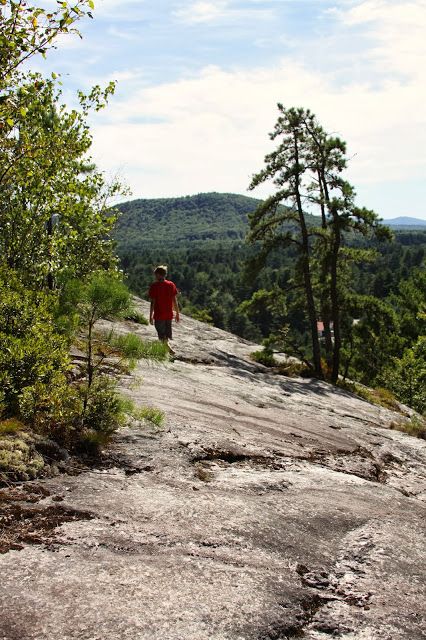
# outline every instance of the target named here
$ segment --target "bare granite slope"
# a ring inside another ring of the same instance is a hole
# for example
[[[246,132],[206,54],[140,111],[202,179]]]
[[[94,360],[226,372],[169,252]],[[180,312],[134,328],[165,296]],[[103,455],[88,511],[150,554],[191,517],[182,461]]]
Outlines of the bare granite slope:
[[[53,508],[69,515],[44,544],[29,544],[0,556],[0,640],[283,640],[287,638],[365,640],[425,639],[426,565],[425,555],[426,443],[387,428],[396,415],[319,381],[278,377],[248,360],[254,345],[185,317],[176,332],[177,361],[166,364],[140,363],[135,375],[123,380],[123,390],[139,403],[161,407],[167,414],[167,427],[160,434],[141,426],[121,431],[111,455],[116,465],[74,476],[64,476],[35,484],[38,518]],[[137,327],[140,335],[153,335],[152,327]],[[135,326],[125,322],[116,328],[120,331],[135,330]]]

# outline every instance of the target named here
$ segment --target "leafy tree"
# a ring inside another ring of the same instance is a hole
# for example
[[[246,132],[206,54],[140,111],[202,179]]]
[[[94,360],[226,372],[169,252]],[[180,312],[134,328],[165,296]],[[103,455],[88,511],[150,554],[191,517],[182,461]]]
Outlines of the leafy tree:
[[[131,297],[128,289],[115,275],[100,272],[92,274],[86,281],[71,281],[67,283],[61,294],[61,312],[66,315],[75,310],[77,316],[76,321],[84,335],[84,343],[87,359],[87,396],[85,400],[85,407],[96,374],[99,370],[105,357],[103,353],[99,354],[96,348],[98,340],[95,334],[95,325],[101,318],[116,319],[123,317],[131,309]]]
[[[83,108],[69,112],[59,102],[61,95],[53,80],[43,80],[38,75],[27,78],[27,83],[18,87],[17,92],[21,104],[25,106],[25,115],[19,114],[10,130],[5,146],[0,151],[2,164],[5,168],[0,175],[0,210],[2,221],[0,232],[0,251],[3,261],[11,268],[20,271],[28,282],[45,287],[49,277],[59,277],[65,272],[78,278],[102,264],[106,267],[114,265],[111,240],[107,238],[117,217],[108,207],[109,197],[121,191],[118,184],[107,185],[104,178],[86,158],[91,145],[91,137],[85,120],[91,107],[102,107],[114,86],[109,86],[101,96],[96,88],[89,97],[81,96]],[[52,218],[58,222],[52,226]]]
[[[12,416],[19,412],[19,398],[25,388],[41,383],[49,388],[53,388],[58,380],[58,373],[66,370],[69,363],[67,342],[54,330],[51,311],[55,301],[54,296],[50,293],[34,291],[24,286],[15,272],[1,268],[0,273],[0,384],[2,400],[6,414]]]
[[[79,108],[70,110],[62,104],[60,81],[54,73],[49,80],[26,70],[26,63],[36,55],[45,55],[60,35],[77,31],[74,24],[85,15],[91,16],[92,0],[61,1],[52,10],[29,4],[23,0],[0,0],[0,323],[0,400],[2,413],[19,416],[29,427],[69,444],[77,439],[89,421],[94,430],[107,430],[118,421],[119,404],[116,394],[104,382],[94,391],[94,363],[89,357],[88,376],[92,384],[69,384],[69,337],[78,325],[75,310],[61,323],[54,321],[59,292],[53,290],[55,282],[63,288],[67,280],[103,270],[111,270],[109,286],[99,275],[81,289],[85,291],[87,305],[92,301],[92,314],[113,312],[128,294],[119,280],[109,235],[117,215],[109,209],[108,198],[120,192],[119,184],[108,185],[88,156],[91,140],[87,119],[89,112],[103,107],[114,90],[113,82],[103,90],[96,86],[86,95],[79,93]],[[88,402],[88,386],[92,391]]]
[[[277,148],[265,157],[266,168],[254,176],[249,188],[253,189],[264,182],[271,181],[277,188],[275,194],[260,204],[250,219],[251,231],[249,237],[250,243],[261,242],[263,252],[268,253],[273,249],[294,244],[299,252],[298,266],[302,274],[312,347],[314,371],[318,377],[322,377],[321,354],[317,326],[317,308],[313,288],[310,257],[311,252],[310,243],[311,234],[306,221],[304,207],[305,196],[304,191],[304,178],[306,170],[307,140],[304,129],[304,123],[307,113],[302,109],[286,109],[279,103],[280,115],[270,136],[271,140],[279,139]],[[279,205],[284,203],[286,207],[279,210]]]
[[[298,247],[299,255],[298,267],[304,288],[306,308],[309,320],[314,366],[317,376],[322,374],[320,345],[318,337],[317,322],[320,309],[325,331],[325,348],[331,362],[331,380],[335,383],[339,377],[342,342],[341,319],[345,302],[345,293],[349,272],[348,266],[350,262],[357,262],[371,258],[371,251],[347,246],[346,236],[360,234],[364,236],[375,234],[379,238],[390,237],[389,231],[381,225],[375,212],[355,206],[355,190],[341,175],[347,165],[345,143],[336,137],[329,136],[309,110],[286,108],[278,104],[280,114],[270,139],[280,139],[277,149],[265,158],[266,168],[253,178],[250,188],[271,179],[278,189],[276,193],[259,206],[251,218],[250,242],[261,242],[263,253],[267,254],[273,249],[294,244]],[[308,221],[305,209],[317,206],[320,214],[320,225],[313,225]],[[284,211],[277,208],[281,202],[288,206]],[[296,269],[295,284],[298,275]]]
[[[55,41],[60,34],[78,33],[74,24],[82,17],[86,15],[93,17],[90,10],[94,8],[93,0],[78,0],[74,2],[59,2],[57,7],[47,9],[39,6],[31,5],[22,0],[0,0],[0,83],[6,84],[18,71],[21,66],[36,54],[46,55],[47,51],[54,46]]]
[[[304,125],[309,148],[306,160],[306,166],[312,174],[312,180],[309,190],[311,201],[320,206],[323,233],[319,237],[324,241],[319,244],[323,258],[321,272],[323,284],[322,306],[327,329],[326,334],[330,345],[330,333],[329,320],[333,321],[333,356],[331,378],[332,382],[337,383],[340,367],[340,353],[342,345],[341,324],[342,307],[344,306],[344,289],[341,285],[342,263],[347,267],[348,261],[360,261],[372,258],[369,252],[345,246],[345,236],[349,233],[367,235],[375,234],[379,239],[390,239],[391,235],[389,230],[380,224],[378,216],[372,211],[355,205],[355,191],[351,184],[342,177],[342,173],[347,166],[346,151],[346,143],[337,137],[329,136],[317,121],[315,116],[308,111],[304,116]],[[330,304],[326,303],[329,296]]]
[[[384,371],[381,377],[382,383],[388,388],[393,391],[399,400],[413,408],[422,414],[426,414],[426,336],[421,336],[411,348],[405,350],[401,358],[394,358],[391,364]]]
[[[409,278],[400,282],[398,289],[395,293],[390,296],[390,302],[397,312],[400,319],[401,333],[408,345],[415,343],[418,337],[425,334],[426,325],[425,321],[426,305],[426,268],[415,268]]]
[[[342,354],[345,367],[344,377],[349,376],[367,385],[374,385],[380,382],[380,375],[392,357],[396,357],[401,351],[403,347],[403,339],[399,334],[400,325],[398,315],[389,303],[370,296],[352,296],[349,300],[349,321],[347,325],[347,337],[343,345]],[[353,324],[352,318],[358,318],[358,323]]]
[[[61,103],[60,81],[54,73],[50,79],[24,70],[24,66],[33,56],[47,53],[59,35],[78,32],[75,25],[85,15],[91,16],[92,1],[60,2],[52,11],[23,1],[3,0],[0,6],[0,238],[0,259],[11,269],[20,271],[26,282],[41,287],[48,284],[52,287],[54,278],[66,272],[78,277],[95,269],[115,265],[109,235],[117,216],[108,209],[108,198],[120,192],[120,186],[116,183],[108,185],[87,156],[92,142],[86,119],[91,109],[98,110],[103,107],[115,88],[111,82],[104,91],[95,86],[88,95],[79,94],[80,108],[69,110]],[[60,224],[52,225],[53,219]]]

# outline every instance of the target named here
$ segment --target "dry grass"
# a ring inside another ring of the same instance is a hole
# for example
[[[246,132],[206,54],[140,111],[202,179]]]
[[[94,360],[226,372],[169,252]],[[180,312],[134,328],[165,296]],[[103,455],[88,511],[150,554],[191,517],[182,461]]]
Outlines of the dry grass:
[[[422,439],[426,440],[426,419],[422,418],[419,416],[414,415],[409,420],[403,421],[391,422],[390,427],[391,429],[400,431],[409,435]]]
[[[353,393],[372,404],[378,405],[395,412],[406,415],[400,404],[394,395],[389,390],[382,388],[378,388],[372,389],[355,382],[339,381],[338,386]]]

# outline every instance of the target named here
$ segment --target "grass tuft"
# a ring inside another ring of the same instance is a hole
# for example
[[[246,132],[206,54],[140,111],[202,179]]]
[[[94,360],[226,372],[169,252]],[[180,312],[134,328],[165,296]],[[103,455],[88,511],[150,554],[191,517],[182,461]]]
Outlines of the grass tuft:
[[[147,318],[140,312],[135,309],[131,309],[125,316],[124,319],[130,321],[134,322],[141,325],[148,325],[149,323]]]
[[[389,390],[382,388],[377,388],[373,389],[357,383],[355,382],[339,381],[338,386],[353,393],[372,404],[375,404],[404,415],[404,412],[401,408],[400,404],[393,394]]]
[[[272,352],[265,350],[260,350],[254,352],[250,354],[250,358],[256,362],[265,366],[270,367],[275,367],[279,365],[278,361],[274,357]]]
[[[135,334],[129,333],[111,337],[111,344],[116,349],[126,358],[130,360],[147,359],[159,361],[163,361],[168,359],[169,353],[167,347],[164,343],[157,341],[145,341]]]
[[[0,436],[7,435],[14,435],[26,429],[25,425],[20,421],[14,418],[10,418],[0,422]]]
[[[422,418],[419,416],[413,415],[410,419],[405,421],[391,422],[390,427],[391,429],[400,431],[412,436],[422,439],[426,440],[426,419]]]
[[[160,409],[153,407],[147,406],[143,406],[135,410],[133,414],[135,418],[146,421],[159,428],[163,426],[165,417],[165,415]]]

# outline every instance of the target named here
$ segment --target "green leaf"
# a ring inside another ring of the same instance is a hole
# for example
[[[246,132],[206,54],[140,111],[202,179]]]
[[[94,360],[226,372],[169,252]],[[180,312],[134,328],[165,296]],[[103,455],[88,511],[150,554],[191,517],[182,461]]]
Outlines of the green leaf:
[[[91,9],[94,10],[95,6],[94,2],[92,1],[94,0],[88,0],[88,4]]]
[[[6,118],[8,119],[6,120],[7,124],[9,124],[10,127],[13,127],[14,125],[14,120],[10,118]]]

